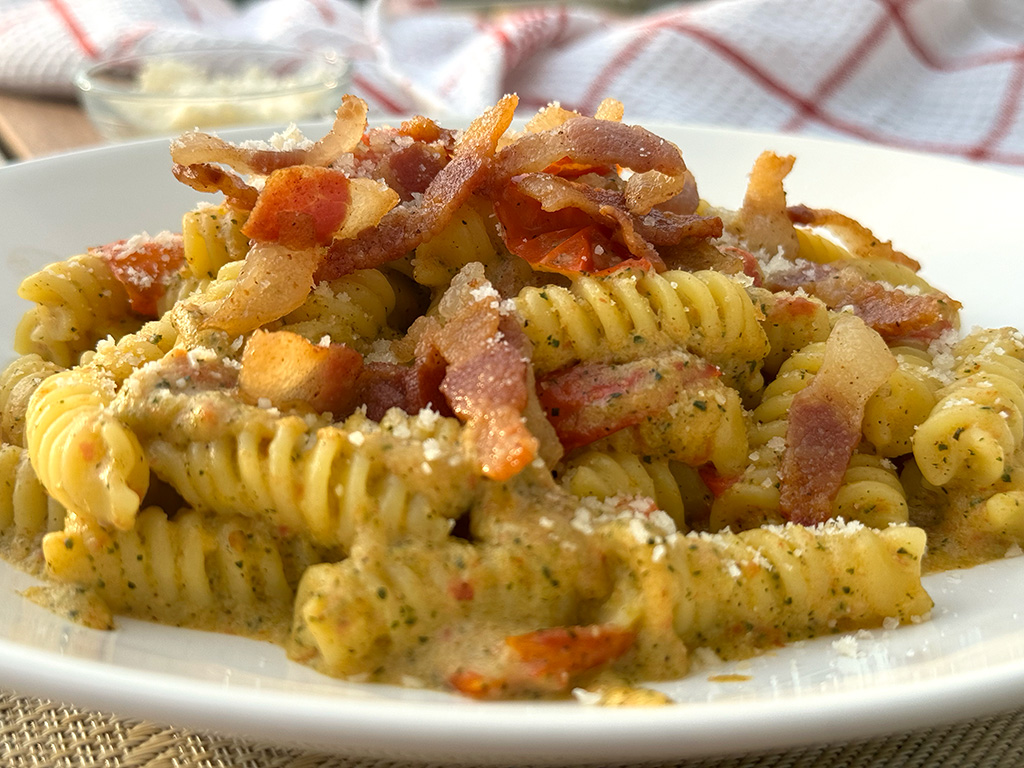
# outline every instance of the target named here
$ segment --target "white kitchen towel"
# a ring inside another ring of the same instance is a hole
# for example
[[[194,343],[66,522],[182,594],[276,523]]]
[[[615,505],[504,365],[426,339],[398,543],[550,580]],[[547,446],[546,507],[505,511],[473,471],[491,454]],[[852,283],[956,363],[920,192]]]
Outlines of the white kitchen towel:
[[[353,90],[367,100],[376,116],[424,111],[464,115],[476,113],[506,92],[518,92],[525,111],[557,100],[567,107],[590,113],[605,96],[623,100],[628,121],[656,120],[752,128],[848,138],[1024,168],[1024,3],[1019,0],[707,0],[635,9],[606,0],[604,5],[527,4],[521,0],[498,0],[489,6],[430,0],[373,0],[362,6],[348,0],[260,0],[240,6],[225,0],[0,0],[0,87],[45,94],[70,94],[73,71],[87,62],[131,51],[258,42],[335,49],[353,58]]]

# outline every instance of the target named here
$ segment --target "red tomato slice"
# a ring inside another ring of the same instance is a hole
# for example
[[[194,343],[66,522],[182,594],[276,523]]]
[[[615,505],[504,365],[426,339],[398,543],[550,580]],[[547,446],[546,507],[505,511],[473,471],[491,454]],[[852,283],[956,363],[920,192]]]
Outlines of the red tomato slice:
[[[506,642],[515,652],[521,660],[533,665],[536,674],[547,676],[571,675],[603,665],[623,655],[632,646],[637,634],[632,630],[610,625],[588,625],[584,626],[548,628],[506,638]]]
[[[157,303],[165,292],[168,279],[178,271],[184,262],[182,239],[178,236],[169,238],[144,240],[137,238],[116,241],[97,249],[106,259],[114,276],[125,288],[132,310],[142,316],[155,317],[157,313]]]

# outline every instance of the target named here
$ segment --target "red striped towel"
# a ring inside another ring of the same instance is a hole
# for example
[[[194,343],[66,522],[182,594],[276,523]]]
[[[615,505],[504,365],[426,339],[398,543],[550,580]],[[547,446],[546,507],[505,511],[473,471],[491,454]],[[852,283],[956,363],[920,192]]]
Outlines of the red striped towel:
[[[425,0],[377,0],[364,7],[345,0],[260,0],[241,9],[226,0],[8,0],[0,6],[0,86],[36,92],[69,93],[72,73],[85,62],[128,51],[221,44],[244,40],[334,48],[354,57],[353,89],[369,101],[376,115],[423,111],[474,114],[506,92],[517,92],[527,109],[555,101],[588,113],[607,95],[624,101],[628,119],[723,125],[851,138],[1012,166],[1024,166],[1024,4],[1018,0],[709,0],[662,6],[631,15],[595,6],[527,6],[516,0],[502,12],[480,13]]]

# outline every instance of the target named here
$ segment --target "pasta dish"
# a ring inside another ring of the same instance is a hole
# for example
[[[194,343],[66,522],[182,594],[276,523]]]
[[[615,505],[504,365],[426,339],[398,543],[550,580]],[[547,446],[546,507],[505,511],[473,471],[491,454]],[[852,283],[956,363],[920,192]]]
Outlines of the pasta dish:
[[[0,541],[5,559],[45,580],[26,596],[92,628],[115,629],[117,614],[281,643],[291,658],[333,677],[452,691],[478,699],[576,697],[609,705],[670,703],[647,682],[682,677],[700,657],[736,658],[807,637],[927,621],[933,605],[920,576],[1018,554],[1024,537],[1024,335],[1012,328],[961,330],[958,302],[921,276],[919,262],[844,213],[787,200],[785,181],[796,159],[766,151],[755,159],[743,201],[733,209],[703,198],[679,148],[645,128],[624,123],[622,104],[607,99],[592,117],[549,105],[513,129],[517,98],[508,95],[460,131],[419,115],[396,126],[370,127],[364,101],[346,96],[328,133],[312,141],[293,127],[265,142],[234,142],[196,131],[171,142],[172,173],[201,199],[176,232],[132,233],[50,265],[23,280],[18,294],[31,303],[15,332],[16,357],[0,376]]]

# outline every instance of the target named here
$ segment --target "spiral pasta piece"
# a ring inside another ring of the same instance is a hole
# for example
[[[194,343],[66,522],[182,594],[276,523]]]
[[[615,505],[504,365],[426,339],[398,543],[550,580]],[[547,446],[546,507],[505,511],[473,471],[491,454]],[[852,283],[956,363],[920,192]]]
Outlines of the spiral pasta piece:
[[[953,350],[956,358],[955,380],[938,391],[936,404],[928,416],[919,426],[913,438],[913,455],[924,477],[936,487],[954,483],[978,488],[992,484],[1007,473],[1010,461],[1024,438],[1024,345],[1018,332],[987,331],[969,335]]]
[[[672,666],[686,661],[684,648],[709,647],[725,655],[823,633],[879,625],[885,620],[916,621],[926,616],[933,604],[919,583],[925,533],[920,529],[901,526],[878,531],[858,524],[830,523],[812,529],[788,524],[735,534],[682,534],[645,514],[596,505],[580,509],[570,524],[545,516],[544,535],[531,538],[524,526],[514,545],[485,542],[475,547],[454,541],[435,545],[404,543],[374,554],[310,568],[300,584],[289,654],[331,675],[371,674],[372,679],[399,679],[410,659],[446,649],[448,664],[428,665],[439,677],[426,683],[443,686],[454,659],[475,659],[492,646],[494,617],[515,616],[524,628],[570,626],[583,621],[637,631],[637,642],[646,647],[623,663],[644,665],[653,643],[659,647],[658,662]],[[570,600],[552,599],[552,590],[572,596]]]
[[[49,362],[35,353],[21,356],[9,364],[0,376],[0,438],[5,443],[25,447],[25,416],[29,399],[34,391],[45,378],[63,369],[55,363]]]
[[[192,275],[198,278],[213,278],[226,263],[244,258],[250,247],[250,240],[241,231],[248,217],[247,211],[231,207],[225,203],[217,205],[202,205],[184,215],[182,222],[182,234],[185,260]]]
[[[539,373],[555,370],[583,361],[624,361],[647,355],[670,346],[682,346],[721,368],[724,382],[748,392],[761,387],[760,365],[768,353],[768,343],[760,322],[760,311],[742,285],[728,276],[709,270],[692,273],[678,270],[661,273],[620,270],[606,277],[581,276],[575,279],[570,290],[556,285],[524,288],[515,299],[526,333],[534,345],[534,364]]]
[[[942,383],[940,377],[933,369],[933,356],[927,352],[909,347],[895,347],[892,351],[897,361],[898,367],[888,380],[866,403],[863,424],[864,438],[879,456],[897,457],[911,452],[913,436],[917,428],[928,416],[937,401],[936,394]]]
[[[685,507],[683,495],[673,462],[663,459],[642,458],[636,454],[619,451],[588,450],[567,460],[559,473],[561,485],[577,497],[592,496],[603,500],[617,495],[637,495],[651,498],[658,508],[668,513],[681,530],[685,527]]]
[[[210,517],[189,509],[170,517],[158,507],[149,507],[139,512],[134,528],[126,531],[110,531],[92,521],[72,514],[62,529],[44,536],[42,549],[48,573],[60,582],[95,591],[114,611],[174,625],[209,627],[211,623],[223,631],[277,634],[287,620],[298,581],[304,569],[326,555],[297,539],[282,541],[252,519],[237,517]]]
[[[37,563],[33,547],[38,544],[38,537],[47,532],[61,529],[65,515],[63,507],[48,495],[36,476],[26,451],[21,447],[5,444],[0,446],[0,537],[9,551],[17,547],[15,540],[20,540],[23,551],[18,559],[18,563],[31,566]]]
[[[833,504],[833,516],[846,520],[854,520],[874,528],[884,528],[890,525],[908,523],[909,515],[906,493],[900,481],[894,464],[881,457],[858,452],[853,455]]]
[[[107,260],[97,253],[89,252],[48,266],[23,281],[18,290],[19,296],[36,304],[25,313],[15,332],[15,349],[21,354],[34,353],[49,361],[67,368],[77,362],[80,355],[94,346],[96,342],[108,336],[116,338],[141,326],[142,320],[131,312],[127,292],[110,270]]]
[[[488,267],[497,263],[500,257],[496,233],[496,222],[493,212],[489,205],[479,203],[471,199],[456,212],[451,221],[443,230],[416,248],[413,263],[413,277],[418,284],[435,289],[445,289],[454,277],[467,263],[478,262]]]
[[[137,433],[154,472],[172,485],[190,505],[202,511],[264,518],[273,524],[310,537],[319,545],[349,547],[359,532],[374,532],[387,538],[413,534],[429,539],[448,534],[449,518],[462,514],[470,504],[476,480],[464,453],[459,422],[427,411],[414,418],[394,409],[378,424],[357,413],[341,424],[324,426],[322,421],[242,404],[223,389],[192,394],[165,389],[158,371],[147,371],[131,383],[135,397],[119,401],[119,414]],[[192,413],[205,413],[205,420],[190,419]]]
[[[637,424],[617,431],[593,444],[594,449],[637,454],[655,459],[670,459],[693,467],[711,463],[720,474],[728,476],[742,471],[748,452],[748,443],[743,407],[738,392],[716,380],[709,380],[664,410],[650,414]]]
[[[113,381],[96,368],[80,367],[54,374],[43,381],[30,398],[25,421],[26,443],[33,468],[46,490],[67,509],[120,529],[130,528],[149,483],[149,468],[138,439],[110,410],[115,394]]]
[[[165,316],[148,322],[136,332],[127,334],[116,341],[106,340],[97,344],[95,351],[83,355],[81,367],[96,370],[109,377],[117,387],[137,369],[149,363],[159,360],[174,347],[178,337],[176,329]]]
[[[795,257],[818,263],[828,263],[851,258],[850,252],[842,245],[818,231],[798,226],[794,228],[798,249]]]
[[[768,342],[770,350],[764,361],[763,370],[765,377],[774,377],[785,360],[808,344],[826,341],[831,330],[833,315],[819,299],[810,296],[780,292],[773,293],[763,289],[751,289],[751,294],[761,306],[764,316],[762,323]]]
[[[281,329],[296,333],[316,343],[326,336],[336,343],[345,343],[366,353],[375,340],[392,337],[396,335],[389,325],[389,317],[397,305],[396,291],[387,277],[379,270],[368,268],[331,281],[320,283],[312,292],[302,306],[285,316]]]
[[[795,525],[768,526],[739,533],[658,535],[654,529],[645,537],[637,535],[634,524],[621,520],[613,522],[605,534],[615,539],[634,569],[645,571],[645,578],[632,580],[636,592],[625,592],[602,609],[611,620],[670,595],[675,632],[688,647],[709,647],[725,656],[745,647],[779,644],[818,634],[881,625],[887,618],[909,623],[926,617],[933,604],[919,582],[926,535],[919,527],[895,526],[879,530],[856,524],[830,522],[813,528]]]

